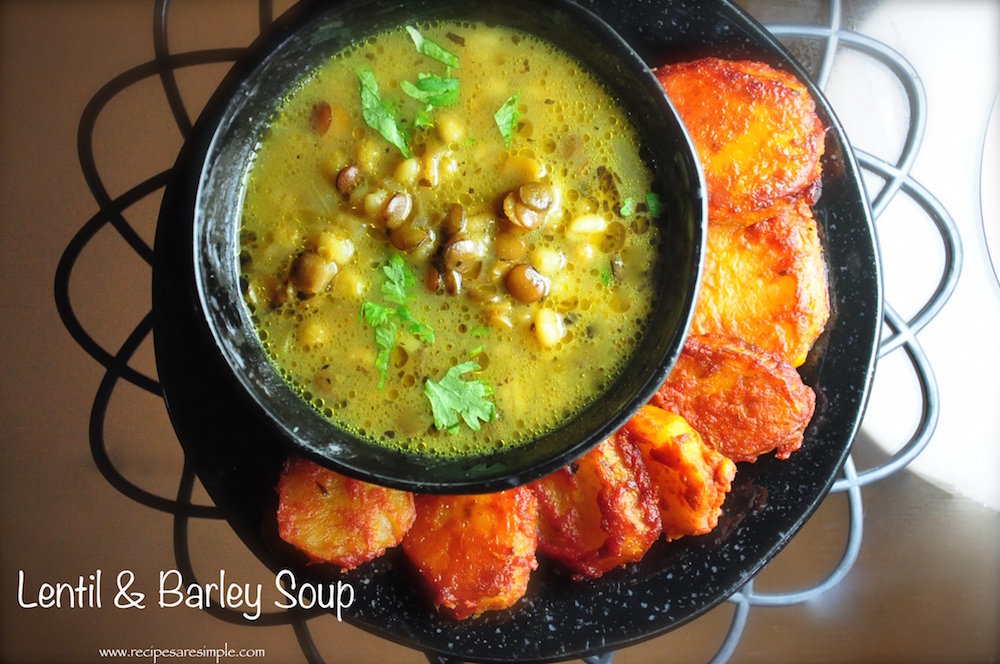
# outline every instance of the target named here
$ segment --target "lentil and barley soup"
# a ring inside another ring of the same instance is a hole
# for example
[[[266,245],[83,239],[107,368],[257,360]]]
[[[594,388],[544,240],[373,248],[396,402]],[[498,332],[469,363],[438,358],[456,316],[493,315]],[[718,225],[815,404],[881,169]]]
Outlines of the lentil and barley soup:
[[[402,27],[352,46],[312,73],[284,102],[261,139],[248,171],[240,237],[244,296],[266,351],[286,380],[333,422],[377,443],[428,454],[478,454],[530,442],[597,398],[626,362],[650,312],[658,243],[656,194],[627,113],[596,80],[567,55],[535,36],[484,24],[443,22]]]

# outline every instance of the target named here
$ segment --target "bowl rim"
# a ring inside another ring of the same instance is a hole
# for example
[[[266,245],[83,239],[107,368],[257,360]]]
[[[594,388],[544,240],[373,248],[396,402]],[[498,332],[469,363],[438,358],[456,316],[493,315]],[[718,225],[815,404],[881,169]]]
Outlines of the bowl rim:
[[[421,492],[470,493],[500,490],[529,482],[571,462],[617,430],[661,385],[679,354],[692,320],[704,260],[707,212],[704,177],[690,137],[648,65],[620,35],[596,14],[570,1],[511,0],[502,12],[545,9],[601,35],[621,70],[643,83],[643,92],[672,130],[671,143],[682,144],[689,189],[684,199],[692,208],[691,248],[694,254],[685,267],[687,284],[673,330],[661,331],[656,362],[647,367],[646,381],[629,395],[613,397],[621,405],[599,424],[587,427],[583,435],[570,429],[572,443],[554,442],[580,415],[529,443],[495,453],[446,458],[404,452],[365,441],[339,428],[298,395],[279,375],[268,360],[266,373],[259,372],[244,352],[266,354],[256,339],[246,340],[249,318],[241,293],[229,291],[222,306],[244,324],[236,325],[232,317],[219,320],[219,291],[214,288],[227,270],[237,270],[238,249],[227,255],[225,248],[238,239],[211,236],[216,209],[209,212],[220,157],[234,125],[243,119],[243,111],[271,73],[288,76],[285,90],[292,90],[306,74],[290,75],[281,68],[281,57],[317,36],[318,32],[333,24],[337,39],[353,41],[382,31],[389,17],[421,11],[450,15],[457,8],[463,15],[469,11],[461,0],[421,0],[404,4],[382,0],[352,0],[330,6],[307,5],[306,10],[280,22],[272,32],[262,36],[224,81],[196,125],[195,149],[182,171],[198,172],[194,202],[192,254],[195,293],[205,327],[240,389],[265,416],[271,428],[293,450],[343,474],[390,487]],[[559,447],[558,453],[537,458],[529,465],[521,462],[526,447],[534,445],[543,440],[543,447]],[[345,26],[358,12],[378,18],[360,36]],[[241,173],[237,198],[241,203],[246,173]],[[238,140],[256,142],[256,135],[242,135]],[[370,447],[358,457],[358,444]],[[658,169],[656,179],[662,183],[666,176]],[[396,18],[388,23],[397,27],[403,24]],[[367,454],[373,453],[379,458],[374,464]],[[596,405],[590,404],[583,408],[585,414]],[[617,389],[617,381],[605,394]],[[238,219],[232,233],[238,234]]]

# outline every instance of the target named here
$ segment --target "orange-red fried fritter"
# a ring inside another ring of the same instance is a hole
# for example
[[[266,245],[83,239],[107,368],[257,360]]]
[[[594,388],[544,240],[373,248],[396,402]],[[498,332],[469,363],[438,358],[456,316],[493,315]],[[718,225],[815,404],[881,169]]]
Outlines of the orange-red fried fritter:
[[[774,450],[777,458],[785,459],[802,445],[804,431],[815,410],[815,395],[791,365],[778,356],[734,338],[715,335],[688,336],[682,351],[667,380],[649,403],[682,416],[701,436],[707,445],[736,462],[755,461],[758,456]]]
[[[691,330],[695,334],[718,334],[736,337],[779,355],[796,367],[804,363],[811,348],[822,332],[830,314],[826,269],[816,223],[808,206],[802,203],[778,205],[773,216],[748,226],[728,224],[709,224],[706,254],[699,297]]]
[[[663,66],[656,74],[692,137],[705,173],[709,202],[709,216],[712,221],[734,218],[749,224],[777,202],[802,197],[810,204],[818,200],[825,129],[815,110],[815,104],[807,88],[792,75],[759,62],[707,59]]]
[[[644,405],[623,427],[624,434],[640,448],[643,460],[657,493],[663,532],[668,542],[687,535],[700,535],[715,529],[724,502],[736,473],[735,463],[706,445],[699,434],[680,416],[652,405]]]
[[[652,487],[638,448],[620,433],[606,440],[572,464],[529,485],[539,500],[539,551],[563,564],[574,572],[574,578],[595,578],[616,567],[639,560],[660,535],[661,527],[655,492]]]
[[[435,607],[459,619],[513,606],[525,593],[531,571],[537,567],[535,555],[537,540],[537,502],[532,492],[524,486],[502,492],[478,495],[415,495],[416,520],[402,543],[405,553],[418,570],[430,591]]]
[[[301,457],[291,457],[282,470],[277,488],[279,495],[277,518],[280,537],[308,555],[313,561],[334,563],[345,569],[351,569],[384,553],[386,549],[398,545],[415,519],[413,494],[367,483],[346,477]]]

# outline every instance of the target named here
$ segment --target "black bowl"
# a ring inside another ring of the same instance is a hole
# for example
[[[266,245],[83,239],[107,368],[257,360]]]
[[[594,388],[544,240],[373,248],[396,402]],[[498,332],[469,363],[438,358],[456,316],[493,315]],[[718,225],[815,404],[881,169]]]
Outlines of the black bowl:
[[[461,0],[423,0],[408,3],[359,0],[331,6],[316,4],[287,20],[234,68],[204,112],[177,165],[177,178],[166,194],[159,225],[181,226],[190,252],[190,278],[168,286],[192,292],[203,328],[245,398],[247,410],[287,446],[347,475],[388,486],[441,493],[493,491],[529,482],[570,462],[619,428],[661,385],[680,350],[693,311],[702,264],[705,211],[704,186],[700,168],[687,134],[650,69],[628,44],[594,14],[569,1],[513,0],[502,3],[468,3]],[[447,457],[410,453],[378,445],[335,426],[285,382],[262,349],[241,293],[238,239],[245,177],[256,146],[281,103],[312,70],[352,43],[407,23],[438,19],[486,22],[509,26],[539,36],[568,52],[599,78],[630,112],[666,210],[660,217],[660,259],[653,311],[635,351],[620,374],[601,396],[555,429],[526,444],[487,454]],[[158,352],[158,361],[173,362],[172,356]]]

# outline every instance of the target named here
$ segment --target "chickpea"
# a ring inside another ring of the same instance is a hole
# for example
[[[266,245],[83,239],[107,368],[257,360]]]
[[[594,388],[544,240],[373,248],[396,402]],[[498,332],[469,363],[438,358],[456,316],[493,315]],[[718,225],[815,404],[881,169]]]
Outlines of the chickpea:
[[[435,122],[435,128],[441,140],[446,144],[458,144],[464,137],[465,131],[461,121],[458,115],[454,113],[440,113]]]
[[[296,340],[300,346],[314,349],[324,344],[329,337],[329,329],[326,323],[321,319],[315,317],[311,317],[299,325],[296,330]]]
[[[487,212],[477,214],[467,217],[466,232],[469,236],[474,237],[481,238],[494,235],[497,226],[497,222],[493,215]]]
[[[552,277],[559,273],[565,265],[565,257],[560,251],[546,247],[538,247],[530,253],[530,262],[541,274]]]
[[[439,166],[438,170],[439,174],[439,178],[446,179],[452,178],[460,172],[460,164],[458,160],[454,155],[448,153],[443,155],[442,155],[438,162]]]
[[[569,300],[572,300],[577,289],[575,286],[579,285],[578,280],[570,278],[565,274],[560,274],[550,279],[549,291],[548,295],[557,301],[564,303]]]
[[[532,325],[537,339],[543,347],[550,348],[556,345],[563,339],[565,332],[562,317],[556,312],[550,309],[540,309],[536,314]]]
[[[517,307],[510,310],[509,317],[514,327],[527,327],[533,331],[534,320],[536,311],[533,307]]]
[[[350,262],[353,257],[355,249],[354,244],[349,238],[342,236],[338,233],[326,231],[319,235],[315,244],[315,252],[324,259],[335,262],[338,266],[342,266]]]
[[[402,184],[412,185],[417,182],[422,167],[420,159],[416,157],[412,157],[399,163],[396,168],[393,176],[396,181]]]
[[[593,244],[586,242],[582,242],[573,247],[574,262],[579,265],[590,265],[594,260],[597,254],[597,252]]]
[[[518,301],[524,303],[531,303],[536,302],[546,295],[549,285],[548,281],[530,265],[522,263],[515,266],[508,271],[504,281],[507,291]]]
[[[362,171],[368,173],[376,173],[383,154],[383,145],[380,143],[381,137],[375,137],[367,134],[357,145],[356,153],[356,162]]]
[[[357,301],[361,301],[364,297],[369,287],[360,273],[348,266],[347,268],[340,270],[332,286],[341,297]]]
[[[443,152],[439,150],[428,150],[423,157],[423,162],[420,177],[421,184],[433,187],[437,186],[440,182],[440,163]]]
[[[372,220],[377,219],[388,197],[388,193],[381,189],[375,189],[365,195],[363,202],[363,207],[367,216]]]
[[[337,273],[338,267],[335,262],[326,260],[318,254],[313,252],[304,252],[297,257],[292,266],[290,276],[291,284],[299,293],[309,296],[322,292],[327,288]]]
[[[607,229],[607,221],[600,215],[593,213],[587,213],[574,218],[569,224],[567,228],[567,235],[576,239],[580,239],[603,232]]]

